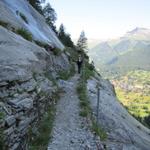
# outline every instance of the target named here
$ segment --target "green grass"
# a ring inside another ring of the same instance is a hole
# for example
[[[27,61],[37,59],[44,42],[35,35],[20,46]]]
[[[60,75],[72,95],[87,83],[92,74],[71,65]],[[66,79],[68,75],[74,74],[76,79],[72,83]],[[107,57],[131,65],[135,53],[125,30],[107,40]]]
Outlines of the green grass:
[[[88,101],[81,100],[81,97],[80,100],[80,105],[81,109],[83,107],[88,107],[89,103]]]
[[[99,125],[101,124],[97,124],[94,117],[92,115],[92,111],[90,105],[89,98],[88,100],[87,92],[86,83],[80,80],[76,89],[78,96],[78,97],[80,101],[80,106],[81,110],[79,114],[80,116],[90,118],[91,122],[92,120],[92,124],[91,128],[93,132],[94,131],[96,135],[100,137],[100,139],[104,141],[105,140],[107,139],[107,135],[104,129],[101,129],[103,128]]]
[[[87,96],[86,85],[86,84],[80,81],[78,85],[76,90],[77,90],[78,97],[80,101],[80,104],[81,110],[79,115],[85,117],[86,117],[91,114],[91,110],[89,101]]]
[[[45,115],[43,120],[39,123],[39,127],[40,126],[38,130],[39,131],[39,135],[35,137],[34,138],[31,142],[29,148],[31,150],[46,150],[47,148],[48,143],[50,138],[50,134],[52,130],[53,126],[54,119],[55,115],[55,111],[56,111],[54,106],[50,106],[52,107],[49,107],[47,114]]]
[[[84,68],[83,73],[82,75],[85,77],[83,77],[85,81],[91,78],[92,77],[94,77],[94,73],[95,75],[94,70],[95,68],[90,64],[86,61],[85,62],[85,68],[84,66],[83,70]]]
[[[34,135],[31,128],[29,130],[29,137],[31,138],[30,141],[29,146],[29,150],[47,150],[48,143],[51,138],[51,132],[53,128],[53,124],[55,117],[56,109],[56,105],[54,103],[50,106],[49,106],[47,111],[43,117],[42,121],[41,119],[40,121],[38,127],[39,125],[38,132],[39,134],[38,135]],[[54,93],[53,93],[52,97],[53,101],[57,103],[58,99],[59,101],[60,95],[60,91],[58,88],[58,91]]]
[[[25,29],[23,28],[19,29],[18,30],[17,28],[16,33],[20,35],[25,39],[29,41],[32,41],[32,34]]]
[[[75,68],[74,64],[72,64],[71,63],[70,70],[63,71],[65,70],[63,70],[58,72],[59,79],[66,80],[67,80],[75,74]]]
[[[88,110],[84,109],[85,110],[81,110],[79,114],[80,116],[84,117],[88,117]]]
[[[107,139],[107,135],[104,129],[98,124],[94,121],[93,120],[92,126],[92,130],[99,136],[102,141],[105,141]]]

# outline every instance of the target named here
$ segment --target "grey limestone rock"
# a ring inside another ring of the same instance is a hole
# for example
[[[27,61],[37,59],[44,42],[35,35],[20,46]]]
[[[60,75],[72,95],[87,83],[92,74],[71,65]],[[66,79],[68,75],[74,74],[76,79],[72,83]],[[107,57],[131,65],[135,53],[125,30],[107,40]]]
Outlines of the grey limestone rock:
[[[9,127],[14,124],[16,120],[14,116],[12,114],[10,117],[9,115],[6,119],[5,117],[5,124]]]
[[[99,116],[99,122],[102,127],[106,130],[108,134],[108,138],[106,142],[107,148],[110,150],[121,150],[119,149],[128,150],[149,150],[150,146],[150,130],[144,126],[128,113],[126,109],[120,104],[114,92],[115,92],[113,87],[108,80],[105,80],[101,78],[97,79],[94,78],[89,80],[88,81],[87,85],[90,102],[93,109],[94,114],[96,114],[97,98],[97,89],[96,85],[99,84],[100,86],[100,95]]]
[[[57,91],[58,86],[54,86],[52,81],[45,76],[45,72],[46,72],[55,79],[59,71],[69,70],[70,66],[67,56],[63,53],[59,56],[55,56],[52,52],[48,52],[43,48],[37,45],[36,45],[34,41],[31,42],[26,40],[22,37],[14,32],[13,32],[12,28],[18,29],[20,28],[24,28],[32,34],[33,40],[37,40],[46,43],[52,47],[55,47],[63,50],[64,48],[63,44],[59,41],[55,34],[45,22],[44,18],[32,7],[28,4],[27,0],[0,0],[0,20],[8,23],[10,27],[7,28],[0,25],[0,112],[5,112],[4,121],[0,121],[0,125],[4,130],[6,142],[5,144],[8,146],[8,150],[16,150],[20,149],[27,150],[26,144],[27,145],[29,128],[38,128],[40,120],[46,112],[47,108],[50,106],[52,99],[52,94]],[[18,11],[26,15],[26,17],[29,23],[28,26],[17,14]],[[41,91],[38,93],[37,88]],[[40,92],[44,93],[40,95]]]

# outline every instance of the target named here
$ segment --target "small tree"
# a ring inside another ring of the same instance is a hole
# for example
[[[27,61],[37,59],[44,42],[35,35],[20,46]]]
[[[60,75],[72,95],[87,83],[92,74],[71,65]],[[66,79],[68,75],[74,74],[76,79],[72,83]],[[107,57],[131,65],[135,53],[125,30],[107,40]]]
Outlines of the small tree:
[[[70,47],[74,47],[74,44],[71,39],[70,34],[66,33],[65,28],[63,24],[61,24],[58,32],[58,36],[61,41],[65,46]]]
[[[64,37],[65,35],[65,28],[63,24],[61,24],[59,28],[58,35],[60,39]]]
[[[85,35],[85,33],[86,32],[82,31],[79,38],[77,42],[77,50],[82,51],[86,51],[87,49],[87,39]]]

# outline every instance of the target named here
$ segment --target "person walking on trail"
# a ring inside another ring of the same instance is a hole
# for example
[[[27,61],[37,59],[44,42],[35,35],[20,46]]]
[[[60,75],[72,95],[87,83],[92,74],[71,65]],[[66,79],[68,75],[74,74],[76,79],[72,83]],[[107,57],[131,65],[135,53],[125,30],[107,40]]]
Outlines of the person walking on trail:
[[[81,73],[81,69],[83,61],[82,57],[81,56],[80,54],[77,61],[78,71],[79,75]]]

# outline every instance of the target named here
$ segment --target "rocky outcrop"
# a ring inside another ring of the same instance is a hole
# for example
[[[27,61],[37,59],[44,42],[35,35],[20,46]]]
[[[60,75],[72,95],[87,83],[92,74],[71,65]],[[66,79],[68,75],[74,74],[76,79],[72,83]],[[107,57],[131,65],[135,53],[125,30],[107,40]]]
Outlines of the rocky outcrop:
[[[1,115],[0,124],[0,128],[3,129],[3,138],[5,142],[5,146],[9,149],[13,150],[20,149],[27,149],[28,134],[29,129],[36,130],[40,121],[50,105],[54,102],[53,94],[57,92],[57,86],[53,82],[56,78],[58,76],[58,72],[61,71],[69,70],[70,66],[69,64],[68,57],[63,53],[56,57],[52,52],[48,52],[44,49],[31,42],[27,41],[18,35],[0,26],[0,111]]]
[[[35,41],[36,40],[41,41],[50,45],[52,46],[50,47],[56,47],[62,49],[64,49],[64,47],[60,41],[58,39],[55,34],[52,30],[46,23],[44,17],[39,14],[28,2],[27,0],[1,0],[0,3],[0,21],[3,21],[10,24],[8,25],[16,29],[18,29],[23,28],[29,31],[32,35]]]
[[[57,90],[59,85],[66,82],[60,81],[57,87],[56,84],[58,75],[59,77],[59,72],[69,70],[71,66],[65,53],[62,52],[59,56],[54,55],[52,51],[47,51],[43,48],[37,46],[34,42],[30,42],[13,32],[11,30],[15,29],[24,28],[32,34],[33,40],[37,40],[46,43],[52,47],[63,49],[64,47],[55,35],[55,34],[46,24],[44,18],[33,9],[26,0],[0,0],[0,21],[8,23],[10,27],[5,28],[0,25],[0,150],[4,144],[6,150],[24,150],[28,149],[28,141],[30,137],[30,130],[36,134],[39,124],[50,105],[55,102],[54,94],[57,94]],[[113,149],[118,150],[122,149],[127,150],[134,149],[149,150],[150,144],[150,131],[129,115],[123,107],[117,100],[113,86],[108,81],[104,80],[98,76],[97,79],[88,80],[88,87],[90,100],[94,113],[95,113],[97,101],[96,87],[97,83],[100,83],[100,93],[101,97],[100,101],[99,122],[107,132],[108,138],[105,143],[108,149]],[[25,15],[22,19],[20,14]]]
[[[125,108],[120,104],[116,97],[114,88],[113,87],[108,80],[105,80],[99,77],[97,77],[97,79],[93,78],[93,79],[88,80],[87,86],[90,100],[93,110],[94,114],[96,114],[97,106],[97,85],[101,86],[100,87],[100,96],[99,117],[99,123],[104,129],[107,132],[108,136],[107,140],[103,143],[105,143],[107,147],[107,149],[113,150],[111,149],[118,150],[122,150],[120,149],[127,150],[149,150],[150,146],[150,131],[149,129],[145,127],[129,114]]]

